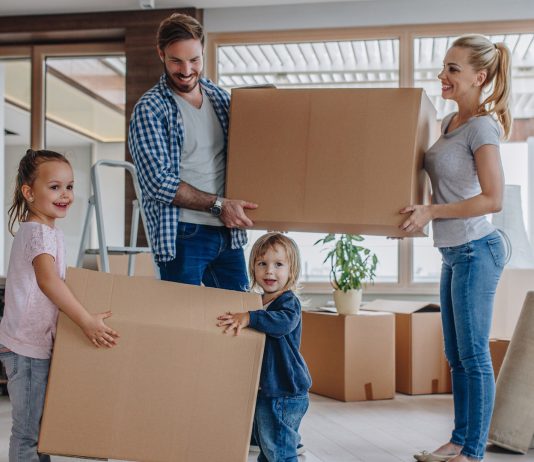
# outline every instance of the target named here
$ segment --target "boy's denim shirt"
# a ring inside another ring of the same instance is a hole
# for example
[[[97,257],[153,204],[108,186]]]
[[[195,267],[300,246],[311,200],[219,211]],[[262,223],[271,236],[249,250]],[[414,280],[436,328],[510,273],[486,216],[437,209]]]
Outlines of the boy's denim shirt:
[[[302,327],[301,306],[299,299],[292,291],[286,291],[273,301],[266,310],[251,311],[249,327],[266,334],[266,340],[261,373],[259,394],[269,397],[295,396],[306,394],[311,386],[311,378],[306,364],[300,352],[301,334]]]

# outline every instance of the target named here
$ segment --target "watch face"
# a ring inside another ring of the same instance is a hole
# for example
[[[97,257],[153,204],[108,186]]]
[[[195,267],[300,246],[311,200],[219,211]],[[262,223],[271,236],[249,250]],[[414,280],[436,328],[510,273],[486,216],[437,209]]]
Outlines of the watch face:
[[[222,207],[221,206],[216,204],[217,205],[212,206],[210,210],[211,215],[216,217],[220,216],[222,211]]]

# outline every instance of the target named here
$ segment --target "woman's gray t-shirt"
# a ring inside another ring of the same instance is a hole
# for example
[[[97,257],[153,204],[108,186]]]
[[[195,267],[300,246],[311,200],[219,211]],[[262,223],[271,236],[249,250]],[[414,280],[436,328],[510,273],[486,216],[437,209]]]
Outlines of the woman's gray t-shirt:
[[[443,119],[441,129],[441,136],[431,148],[425,153],[424,167],[429,175],[432,186],[432,203],[439,204],[445,204],[465,200],[480,194],[481,190],[477,174],[474,154],[482,145],[494,145],[499,146],[501,132],[498,122],[491,116],[472,117],[464,124],[448,133],[447,128],[455,113],[451,113]],[[451,247],[461,245],[473,240],[479,239],[493,232],[496,228],[483,216],[478,217],[438,219],[433,220],[434,247]]]

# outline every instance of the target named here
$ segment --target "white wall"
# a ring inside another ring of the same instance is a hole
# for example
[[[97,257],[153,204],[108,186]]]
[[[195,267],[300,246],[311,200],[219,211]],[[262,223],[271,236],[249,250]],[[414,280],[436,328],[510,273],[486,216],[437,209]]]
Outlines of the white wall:
[[[100,189],[102,194],[103,202],[102,206],[103,210],[106,242],[108,246],[124,246],[124,227],[125,206],[124,201],[125,173],[124,169],[105,167],[99,168],[100,182]],[[93,155],[92,164],[99,160],[124,160],[125,151],[125,147],[124,143],[95,143],[93,150]],[[93,214],[92,221],[91,248],[98,248],[98,242],[96,228],[96,220]]]
[[[227,32],[269,30],[284,30],[314,28],[324,28],[434,23],[495,21],[529,19],[534,19],[534,2],[530,0],[451,0],[447,1],[437,0],[363,0],[355,2],[282,6],[225,8],[209,8],[204,10],[204,24],[207,32]]]

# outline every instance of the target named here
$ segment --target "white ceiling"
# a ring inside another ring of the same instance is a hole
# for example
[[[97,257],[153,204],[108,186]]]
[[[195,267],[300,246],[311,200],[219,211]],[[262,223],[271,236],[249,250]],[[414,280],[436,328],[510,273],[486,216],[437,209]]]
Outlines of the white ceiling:
[[[148,3],[148,0],[75,0],[0,0],[0,16],[15,15],[53,14],[131,10],[140,10],[140,3]],[[321,3],[332,3],[342,1],[377,1],[375,0],[154,0],[156,9],[168,9],[188,7],[205,8],[216,8],[235,7],[281,5]]]

